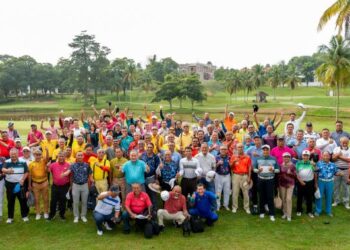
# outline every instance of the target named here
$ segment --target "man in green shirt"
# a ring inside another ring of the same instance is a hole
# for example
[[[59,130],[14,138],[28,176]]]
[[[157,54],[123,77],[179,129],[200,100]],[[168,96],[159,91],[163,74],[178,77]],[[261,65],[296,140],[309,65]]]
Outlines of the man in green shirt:
[[[117,185],[119,186],[121,190],[122,200],[123,205],[124,205],[126,194],[126,190],[124,174],[121,170],[124,163],[128,161],[127,159],[123,157],[123,152],[121,148],[117,148],[116,147],[115,152],[116,157],[110,161],[110,177],[109,175],[110,180],[109,181],[111,185]]]

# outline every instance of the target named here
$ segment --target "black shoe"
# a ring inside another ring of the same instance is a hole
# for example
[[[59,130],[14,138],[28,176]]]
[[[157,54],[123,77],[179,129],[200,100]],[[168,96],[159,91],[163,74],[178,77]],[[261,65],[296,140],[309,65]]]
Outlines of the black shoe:
[[[159,232],[164,232],[165,228],[163,225],[159,225]]]
[[[123,234],[130,234],[130,230],[123,230]]]
[[[251,213],[254,215],[258,215],[258,207],[257,206],[253,206],[252,209]]]
[[[60,216],[60,219],[63,221],[67,220],[65,219],[67,218],[63,215],[64,216]]]
[[[214,223],[212,220],[206,220],[206,222],[207,226],[212,227]]]
[[[54,220],[56,216],[57,215],[51,216],[51,214],[47,220],[50,221]]]

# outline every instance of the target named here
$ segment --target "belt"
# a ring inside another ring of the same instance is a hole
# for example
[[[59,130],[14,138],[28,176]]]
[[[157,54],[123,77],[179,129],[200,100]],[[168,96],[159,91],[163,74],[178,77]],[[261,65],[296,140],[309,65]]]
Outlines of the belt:
[[[318,180],[325,182],[330,182],[334,180],[333,178],[329,179],[318,178]]]
[[[46,180],[45,180],[41,182],[32,181],[32,183],[38,184],[42,184],[48,181]]]
[[[274,175],[273,177],[266,177],[258,176],[259,179],[266,180],[270,180],[274,179]]]
[[[243,176],[244,175],[248,175],[248,173],[234,173],[234,175],[239,175]]]
[[[87,182],[83,183],[75,183],[73,184],[79,185],[83,185],[87,183]]]

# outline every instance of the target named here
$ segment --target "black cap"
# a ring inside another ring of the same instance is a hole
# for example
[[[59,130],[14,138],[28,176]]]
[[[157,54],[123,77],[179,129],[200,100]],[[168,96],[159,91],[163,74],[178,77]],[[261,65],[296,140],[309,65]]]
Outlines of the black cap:
[[[120,191],[119,186],[118,185],[114,185],[110,187],[110,191],[114,193],[119,193]]]
[[[312,123],[311,122],[307,122],[306,125],[308,127],[312,127]]]

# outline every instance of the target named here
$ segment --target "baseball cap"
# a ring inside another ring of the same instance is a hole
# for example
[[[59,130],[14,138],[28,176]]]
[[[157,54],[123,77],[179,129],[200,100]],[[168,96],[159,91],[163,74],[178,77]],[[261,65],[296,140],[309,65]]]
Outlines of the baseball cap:
[[[114,185],[110,187],[110,191],[114,193],[119,193],[120,191],[118,186],[116,185]]]
[[[265,148],[270,149],[270,146],[266,144],[261,147],[263,150]]]
[[[21,139],[19,138],[17,138],[13,141],[16,142],[21,142]]]
[[[157,116],[154,115],[150,118],[154,119],[157,119]]]
[[[311,122],[307,122],[306,125],[308,127],[312,127],[313,126]]]
[[[285,152],[281,155],[284,157],[286,156],[291,157],[291,154],[289,152]]]
[[[277,140],[284,140],[285,139],[284,135],[278,135],[277,138]]]
[[[48,131],[45,132],[45,134],[52,134],[52,132],[48,130]]]
[[[113,136],[109,135],[108,136],[107,134],[106,139],[113,139]]]
[[[26,150],[30,151],[30,148],[28,146],[24,146],[26,147],[23,147],[22,151]]]
[[[10,127],[14,125],[14,122],[8,122],[8,127]]]
[[[310,155],[310,151],[308,150],[303,150],[302,153],[302,155]]]
[[[229,112],[230,117],[231,116],[234,116],[234,112]]]
[[[29,125],[32,127],[36,127],[38,125],[34,124]]]

